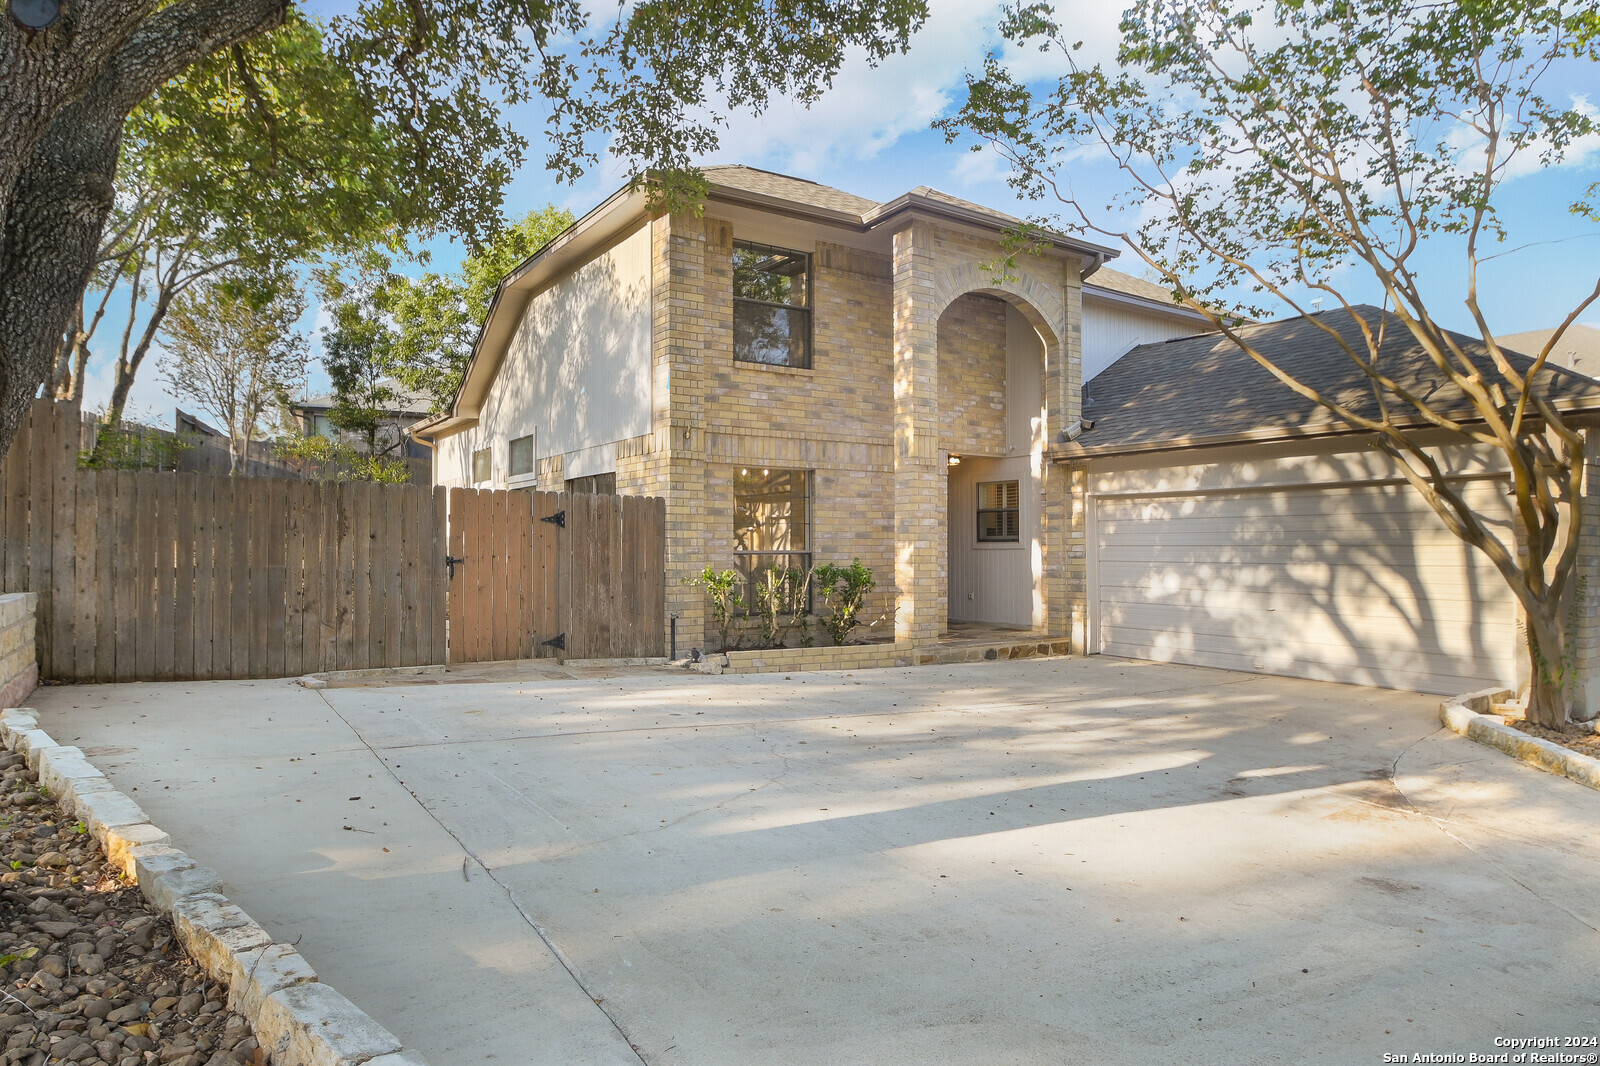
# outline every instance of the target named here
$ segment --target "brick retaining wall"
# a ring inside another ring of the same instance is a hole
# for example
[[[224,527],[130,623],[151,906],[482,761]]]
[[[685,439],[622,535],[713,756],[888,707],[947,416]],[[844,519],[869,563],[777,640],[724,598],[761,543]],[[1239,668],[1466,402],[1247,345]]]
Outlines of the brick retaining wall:
[[[39,673],[35,636],[35,622],[38,600],[37,593],[0,594],[0,707],[17,707],[36,689]]]

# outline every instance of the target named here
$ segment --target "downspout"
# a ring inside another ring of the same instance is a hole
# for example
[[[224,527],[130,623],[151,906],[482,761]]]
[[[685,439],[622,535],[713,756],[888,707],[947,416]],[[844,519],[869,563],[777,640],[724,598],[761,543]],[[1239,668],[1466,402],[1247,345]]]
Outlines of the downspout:
[[[430,462],[430,483],[437,484],[437,447],[435,441],[414,433],[408,429],[406,435],[413,440],[429,448],[432,455]]]

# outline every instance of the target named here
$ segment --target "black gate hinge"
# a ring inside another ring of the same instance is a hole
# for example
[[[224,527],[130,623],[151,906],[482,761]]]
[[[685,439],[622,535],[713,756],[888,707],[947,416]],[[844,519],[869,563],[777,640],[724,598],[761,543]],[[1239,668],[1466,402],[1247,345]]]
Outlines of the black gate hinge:
[[[566,651],[565,638],[565,634],[562,633],[553,638],[546,640],[540,642],[540,646],[548,646],[562,651]]]
[[[566,523],[564,510],[560,510],[551,515],[541,518],[540,521],[554,524],[559,527],[565,528]]]

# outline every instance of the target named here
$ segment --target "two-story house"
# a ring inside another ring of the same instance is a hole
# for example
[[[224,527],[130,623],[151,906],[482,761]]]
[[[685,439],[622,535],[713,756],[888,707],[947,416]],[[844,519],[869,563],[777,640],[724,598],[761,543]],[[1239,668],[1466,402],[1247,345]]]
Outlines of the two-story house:
[[[434,444],[439,485],[613,491],[667,499],[667,600],[682,642],[711,647],[705,593],[689,580],[701,570],[863,560],[880,582],[866,613],[893,631],[895,661],[925,660],[954,622],[980,622],[1070,641],[1073,649],[1436,692],[1517,683],[1522,667],[1516,598],[1485,556],[1457,541],[1373,441],[1284,386],[1161,288],[1106,267],[1113,250],[1057,233],[1005,266],[1010,216],[921,187],[882,204],[804,180],[735,165],[708,168],[711,191],[702,213],[652,217],[641,192],[621,189],[504,279],[452,409],[417,430]],[[1344,351],[1383,311],[1360,308],[1250,327],[1258,344],[1348,406],[1372,405],[1372,388]],[[1440,463],[1490,525],[1515,539],[1505,458],[1459,434],[1437,433]],[[1600,552],[1586,548],[1579,638],[1580,714],[1600,706]],[[1388,324],[1384,364],[1469,422],[1474,415],[1400,324]],[[1600,382],[1550,369],[1551,398],[1580,425],[1600,424]],[[1600,483],[1583,500],[1590,530],[1600,525]],[[1454,339],[1494,374],[1480,340]]]
[[[436,445],[436,483],[450,486],[568,488],[664,496],[668,515],[667,607],[679,617],[679,638],[704,644],[705,594],[683,580],[702,570],[863,560],[880,582],[868,615],[891,616],[897,643],[932,646],[953,619],[1064,635],[1071,627],[1066,561],[1082,545],[1069,543],[1064,476],[1045,462],[1046,446],[1080,419],[1080,382],[1135,345],[1201,332],[1206,322],[1158,287],[1104,267],[1113,250],[1059,234],[1004,268],[1006,215],[922,187],[882,204],[815,183],[742,166],[708,167],[711,191],[702,215],[651,216],[639,191],[618,191],[504,280],[451,412],[417,430]]]

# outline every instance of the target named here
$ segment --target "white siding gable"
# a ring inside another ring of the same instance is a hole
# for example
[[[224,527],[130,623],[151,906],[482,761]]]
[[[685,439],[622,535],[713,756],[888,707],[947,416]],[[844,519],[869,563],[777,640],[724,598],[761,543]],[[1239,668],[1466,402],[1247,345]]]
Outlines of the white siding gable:
[[[650,245],[648,226],[643,226],[530,300],[486,398],[477,426],[441,441],[439,484],[470,484],[470,453],[487,446],[493,449],[493,486],[530,484],[532,477],[508,478],[510,440],[533,434],[538,459],[573,453],[564,473],[568,478],[615,470],[615,442],[646,434],[651,430]]]
[[[1083,303],[1083,338],[1082,381],[1088,382],[1135,346],[1206,332],[1204,323],[1188,315],[1166,314],[1133,306],[1122,302],[1096,297],[1093,290],[1085,286]]]

